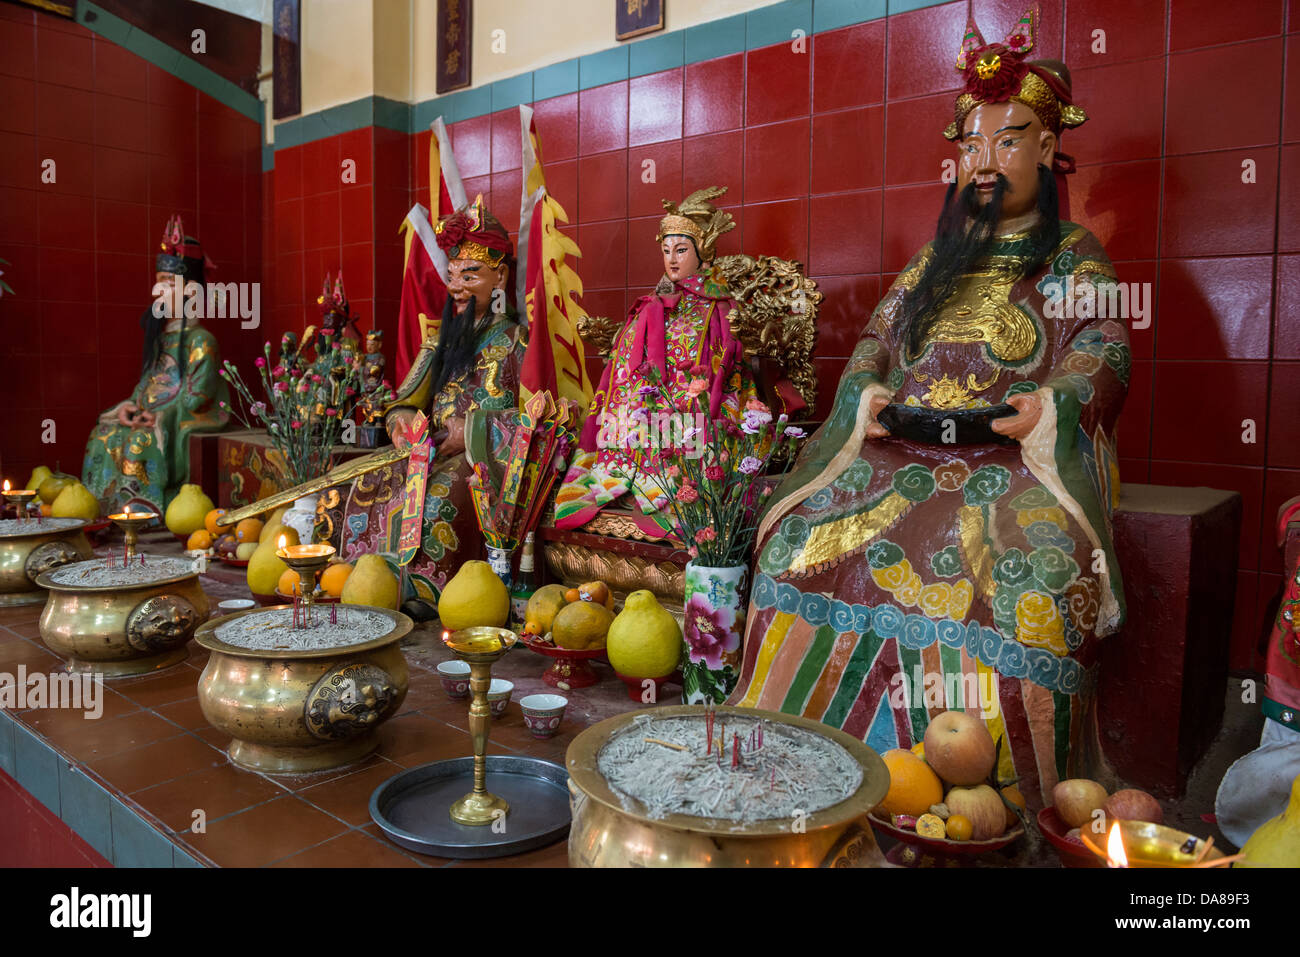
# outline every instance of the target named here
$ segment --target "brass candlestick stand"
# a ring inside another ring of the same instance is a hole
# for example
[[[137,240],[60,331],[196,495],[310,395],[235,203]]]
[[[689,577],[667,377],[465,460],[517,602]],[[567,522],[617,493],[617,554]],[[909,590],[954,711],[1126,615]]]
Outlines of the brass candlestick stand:
[[[491,627],[474,627],[443,634],[443,641],[456,656],[470,664],[472,701],[469,711],[469,724],[474,750],[474,777],[473,790],[452,804],[449,811],[452,820],[462,825],[487,825],[492,823],[498,811],[506,815],[510,809],[507,801],[488,792],[485,785],[486,771],[486,750],[490,727],[490,710],[487,700],[493,663],[503,656],[517,642],[517,634],[506,629]]]
[[[108,516],[111,520],[125,535],[125,562],[128,566],[136,555],[139,530],[158,518],[157,514],[152,512],[135,512],[128,511]]]
[[[314,600],[315,580],[317,573],[324,569],[335,552],[335,548],[327,543],[289,546],[277,550],[276,555],[299,574],[303,624],[310,622],[311,614]]]
[[[16,506],[16,519],[26,519],[26,513],[30,502],[38,493],[34,490],[6,490],[3,494],[4,499],[11,505]]]

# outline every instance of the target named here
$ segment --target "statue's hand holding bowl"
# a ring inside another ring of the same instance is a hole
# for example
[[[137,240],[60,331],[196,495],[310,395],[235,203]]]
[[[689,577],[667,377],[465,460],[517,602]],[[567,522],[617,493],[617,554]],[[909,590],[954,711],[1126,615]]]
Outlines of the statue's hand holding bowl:
[[[130,427],[134,427],[137,423],[137,419],[140,412],[139,407],[129,402],[120,405],[117,415],[119,421],[123,426]]]
[[[1035,393],[1023,393],[1008,398],[1006,402],[1018,410],[1016,415],[994,419],[990,426],[991,430],[1021,441],[1034,429],[1042,415],[1042,399]]]
[[[889,431],[877,421],[877,417],[882,410],[891,403],[890,397],[882,394],[872,396],[869,400],[869,420],[866,426],[866,436],[870,438],[884,438],[890,435]]]
[[[157,419],[155,414],[147,411],[141,410],[138,415],[135,423],[137,427],[146,428],[152,428],[156,423]]]

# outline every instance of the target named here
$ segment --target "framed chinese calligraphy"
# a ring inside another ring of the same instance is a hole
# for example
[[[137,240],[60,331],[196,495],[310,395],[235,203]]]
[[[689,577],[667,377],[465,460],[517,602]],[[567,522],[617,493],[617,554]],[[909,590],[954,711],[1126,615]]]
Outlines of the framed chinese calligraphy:
[[[623,40],[664,29],[664,0],[614,0],[616,11],[616,40]]]
[[[300,34],[300,0],[273,0],[273,117],[278,119],[298,115],[301,111],[301,57]]]
[[[440,94],[471,86],[471,28],[472,0],[438,0],[436,23],[438,33],[436,45],[437,64],[436,92]]]

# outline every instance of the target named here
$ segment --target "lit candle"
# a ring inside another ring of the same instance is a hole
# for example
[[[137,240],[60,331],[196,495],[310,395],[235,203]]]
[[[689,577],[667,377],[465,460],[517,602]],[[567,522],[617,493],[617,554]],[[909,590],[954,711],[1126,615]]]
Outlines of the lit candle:
[[[1118,822],[1114,822],[1111,827],[1107,842],[1107,865],[1111,868],[1125,868],[1129,867],[1127,856],[1124,848],[1122,836]]]
[[[10,491],[11,485],[9,480],[5,479],[3,482],[3,492],[7,493]]]

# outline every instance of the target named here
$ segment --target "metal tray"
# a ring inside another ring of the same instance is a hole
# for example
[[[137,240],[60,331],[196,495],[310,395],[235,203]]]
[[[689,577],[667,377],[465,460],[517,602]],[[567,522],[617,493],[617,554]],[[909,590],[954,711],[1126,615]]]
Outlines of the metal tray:
[[[404,771],[377,787],[370,800],[370,816],[391,840],[412,852],[456,859],[480,859],[517,854],[553,843],[566,835],[570,825],[568,774],[564,766],[538,758],[522,756],[487,755],[486,788],[510,804],[503,834],[488,826],[457,825],[448,814],[450,805],[473,788],[473,757],[466,757],[435,762]]]

